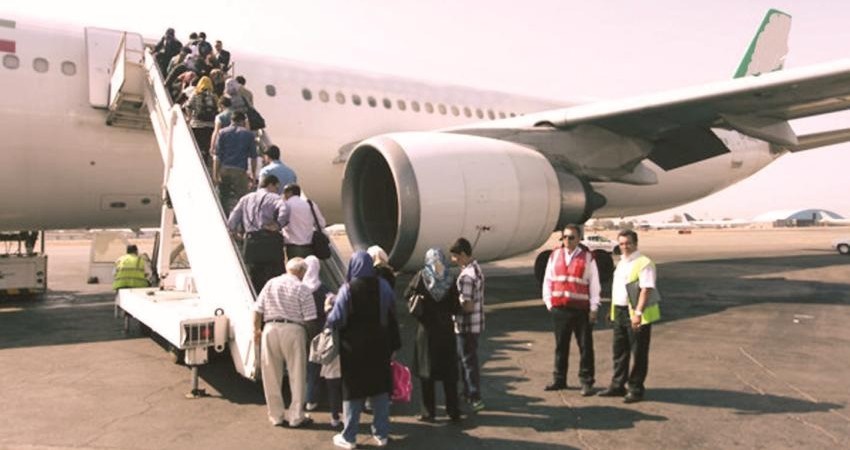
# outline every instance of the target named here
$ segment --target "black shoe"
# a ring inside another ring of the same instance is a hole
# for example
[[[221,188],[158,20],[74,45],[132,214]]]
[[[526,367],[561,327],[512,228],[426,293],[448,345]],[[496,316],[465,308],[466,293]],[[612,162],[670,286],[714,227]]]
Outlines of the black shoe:
[[[544,391],[551,391],[566,390],[567,388],[567,384],[563,382],[558,382],[556,381],[549,384],[544,387]]]
[[[587,384],[583,384],[581,388],[581,396],[586,397],[593,395],[593,390],[592,386]]]
[[[435,416],[434,415],[424,414],[420,414],[416,416],[416,419],[421,422],[425,422],[429,423],[434,422],[435,418]]]
[[[631,392],[630,392],[624,396],[623,402],[627,404],[635,403],[639,402],[643,400],[643,396],[642,394],[638,394]]]
[[[466,417],[459,413],[454,413],[456,414],[450,414],[449,416],[449,420],[454,423],[459,423]]]
[[[313,424],[314,420],[310,417],[305,417],[301,422],[296,425],[290,425],[290,428],[306,428]]]
[[[617,388],[609,387],[597,393],[597,396],[606,397],[621,397],[626,395],[626,390],[623,388]]]

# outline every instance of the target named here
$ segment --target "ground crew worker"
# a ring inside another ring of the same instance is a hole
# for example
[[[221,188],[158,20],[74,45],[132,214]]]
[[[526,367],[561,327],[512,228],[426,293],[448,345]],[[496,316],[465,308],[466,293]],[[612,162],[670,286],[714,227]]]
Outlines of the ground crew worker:
[[[543,389],[549,391],[567,389],[566,382],[571,336],[574,332],[580,353],[579,379],[581,384],[581,396],[588,396],[592,394],[592,387],[595,381],[595,361],[592,334],[593,326],[596,322],[600,298],[600,285],[597,267],[592,253],[579,246],[579,231],[577,226],[570,224],[563,231],[561,246],[553,251],[546,268],[543,286],[543,300],[553,319],[556,344],[554,362],[553,381]]]
[[[622,230],[617,237],[622,256],[614,273],[612,288],[612,303],[610,315],[613,329],[613,374],[610,386],[597,395],[604,396],[625,396],[624,403],[633,403],[643,400],[645,389],[644,384],[648,371],[648,356],[652,323],[660,319],[660,296],[656,288],[656,270],[653,262],[638,251],[638,234],[631,230]],[[630,355],[635,359],[629,371]]]
[[[125,255],[121,256],[115,263],[114,270],[114,278],[112,287],[115,291],[124,288],[130,288],[149,287],[150,283],[146,273],[146,263],[145,258],[139,256],[137,246],[132,244],[127,246]]]

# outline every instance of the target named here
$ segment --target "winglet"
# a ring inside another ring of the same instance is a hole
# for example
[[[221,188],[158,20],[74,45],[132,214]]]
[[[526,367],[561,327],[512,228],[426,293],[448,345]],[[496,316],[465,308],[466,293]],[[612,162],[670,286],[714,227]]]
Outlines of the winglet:
[[[736,78],[748,76],[755,76],[783,69],[784,59],[788,52],[788,39],[791,23],[791,16],[781,11],[771,8],[766,14],[758,30],[746,52],[734,76]]]

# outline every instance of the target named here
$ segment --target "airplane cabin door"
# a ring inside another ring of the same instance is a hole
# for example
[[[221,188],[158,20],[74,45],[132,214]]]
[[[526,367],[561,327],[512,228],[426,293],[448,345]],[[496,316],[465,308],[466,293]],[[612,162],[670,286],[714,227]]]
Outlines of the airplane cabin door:
[[[89,98],[91,106],[99,108],[107,108],[109,104],[109,90],[115,59],[122,37],[126,32],[86,26],[85,31],[88,74],[89,80]],[[127,33],[127,48],[142,51],[144,47],[143,38],[139,33]]]

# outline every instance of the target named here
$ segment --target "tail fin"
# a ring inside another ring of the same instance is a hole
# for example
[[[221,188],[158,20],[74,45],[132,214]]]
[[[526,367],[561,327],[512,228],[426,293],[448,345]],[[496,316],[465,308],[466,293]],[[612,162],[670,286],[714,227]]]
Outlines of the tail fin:
[[[687,213],[684,213],[684,216],[685,222],[693,222],[697,220],[694,217]]]
[[[788,52],[788,39],[791,23],[791,16],[781,11],[771,8],[766,14],[760,27],[749,46],[734,76],[736,78],[748,76],[755,76],[783,69],[784,59]]]

